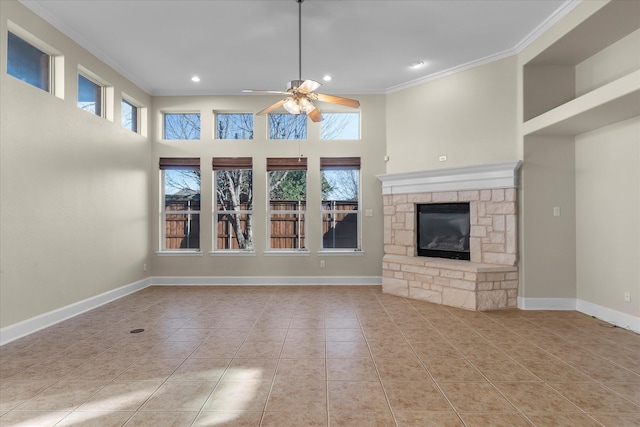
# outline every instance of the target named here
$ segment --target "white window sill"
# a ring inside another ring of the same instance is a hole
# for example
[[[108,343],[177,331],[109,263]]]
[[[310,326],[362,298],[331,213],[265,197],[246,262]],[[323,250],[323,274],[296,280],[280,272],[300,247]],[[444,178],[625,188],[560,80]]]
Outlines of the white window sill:
[[[365,252],[361,250],[349,249],[322,249],[317,252],[318,256],[330,256],[328,257],[335,256],[364,256]]]
[[[187,256],[185,257],[194,256],[201,256],[203,255],[201,251],[157,251],[156,254],[158,256]]]
[[[264,257],[265,256],[283,256],[287,257],[294,256],[309,256],[310,254],[308,250],[270,250],[272,251],[267,251],[263,252]]]
[[[218,256],[248,256],[252,257],[257,255],[255,251],[248,251],[226,250],[219,250],[217,251],[213,251],[209,252],[209,255],[213,257]]]

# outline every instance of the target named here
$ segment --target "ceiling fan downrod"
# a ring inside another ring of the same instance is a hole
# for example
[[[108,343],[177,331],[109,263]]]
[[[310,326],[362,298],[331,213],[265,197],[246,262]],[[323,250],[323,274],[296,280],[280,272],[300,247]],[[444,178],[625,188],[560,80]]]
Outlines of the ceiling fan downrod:
[[[299,55],[299,81],[302,81],[302,8],[301,10],[303,0],[297,0],[299,6],[298,9],[298,35],[299,47],[298,51]]]

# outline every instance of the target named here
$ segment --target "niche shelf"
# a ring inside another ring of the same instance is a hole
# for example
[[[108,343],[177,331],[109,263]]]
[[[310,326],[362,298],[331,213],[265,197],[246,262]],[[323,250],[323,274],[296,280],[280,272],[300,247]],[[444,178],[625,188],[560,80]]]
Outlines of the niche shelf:
[[[639,60],[625,70],[622,64],[610,79],[584,93],[576,94],[577,66],[595,55],[606,51],[616,43],[640,29],[640,1],[613,0],[606,3],[587,3],[584,9],[589,15],[563,34],[559,34],[523,64],[523,117],[522,136],[573,136],[600,128],[626,119],[640,115],[640,71],[637,67]],[[637,38],[623,41],[636,43]]]
[[[638,70],[563,104],[523,123],[523,135],[552,135],[567,136],[581,134],[623,120],[640,115],[640,70]]]

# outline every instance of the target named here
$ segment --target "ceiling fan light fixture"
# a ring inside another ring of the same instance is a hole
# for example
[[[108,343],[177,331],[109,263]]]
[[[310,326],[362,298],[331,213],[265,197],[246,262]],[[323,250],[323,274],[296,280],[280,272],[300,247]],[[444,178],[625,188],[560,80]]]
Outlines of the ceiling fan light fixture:
[[[291,97],[283,104],[283,108],[290,114],[295,115],[303,114],[303,113],[307,114],[316,109],[315,105],[306,97]]]
[[[313,105],[312,101],[311,103],[307,97],[303,97],[298,99],[298,105],[300,106],[300,110],[305,113],[309,113],[315,109],[315,105]]]
[[[288,113],[293,115],[297,115],[301,114],[301,109],[299,104],[295,98],[289,98],[283,105],[283,107]]]

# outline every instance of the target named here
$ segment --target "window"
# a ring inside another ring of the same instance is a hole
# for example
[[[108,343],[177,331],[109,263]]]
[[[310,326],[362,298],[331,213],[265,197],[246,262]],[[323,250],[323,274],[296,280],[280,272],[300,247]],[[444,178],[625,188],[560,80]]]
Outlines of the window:
[[[200,140],[200,126],[201,122],[199,113],[166,113],[164,116],[164,140]]]
[[[102,116],[103,102],[103,87],[81,74],[78,74],[78,107],[82,109],[98,116]]]
[[[214,250],[253,250],[253,199],[252,176],[252,158],[248,157],[241,158],[213,158],[212,163],[214,174],[216,202],[214,212]]]
[[[121,107],[121,112],[122,126],[127,129],[131,130],[132,132],[139,133],[139,114],[138,107],[132,103],[122,98]]]
[[[307,177],[307,158],[267,158],[267,178],[269,194],[269,234],[270,240],[269,249],[306,249],[305,235],[306,185]]]
[[[360,112],[350,112],[348,113],[323,113],[323,120],[321,123],[321,139],[326,140],[356,140],[360,139]]]
[[[49,92],[51,79],[50,73],[51,63],[51,56],[35,47],[11,32],[8,32],[7,69],[7,73],[21,80],[45,91]]]
[[[294,140],[307,139],[306,115],[302,114],[297,115],[285,114],[269,114],[269,139]]]
[[[217,139],[253,139],[253,114],[240,114],[218,113],[216,116],[216,135]]]
[[[320,158],[322,190],[322,249],[359,249],[359,187],[360,157],[348,157],[344,158]]]
[[[200,181],[200,158],[160,158],[159,166],[161,171],[162,201],[161,213],[162,217],[161,223],[162,231],[162,250],[168,251],[189,250],[200,250],[200,196],[201,192]]]

